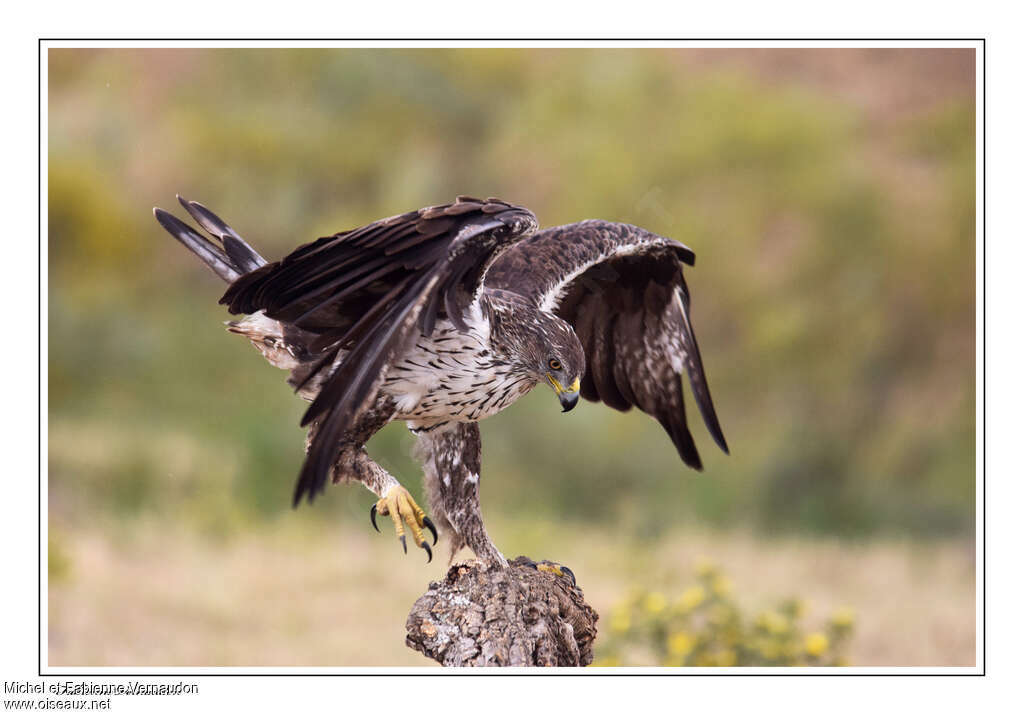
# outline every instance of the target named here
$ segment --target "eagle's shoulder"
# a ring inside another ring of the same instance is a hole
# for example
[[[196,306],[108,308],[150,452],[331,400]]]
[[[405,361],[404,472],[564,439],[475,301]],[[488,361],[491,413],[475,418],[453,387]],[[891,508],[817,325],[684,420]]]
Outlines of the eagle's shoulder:
[[[585,274],[591,279],[614,278],[611,262],[632,257],[663,261],[665,265],[675,266],[680,261],[693,266],[695,257],[691,249],[676,241],[663,237],[631,224],[594,219],[543,229],[513,245],[498,256],[485,277],[485,287],[521,294],[545,310],[553,310],[572,282]]]

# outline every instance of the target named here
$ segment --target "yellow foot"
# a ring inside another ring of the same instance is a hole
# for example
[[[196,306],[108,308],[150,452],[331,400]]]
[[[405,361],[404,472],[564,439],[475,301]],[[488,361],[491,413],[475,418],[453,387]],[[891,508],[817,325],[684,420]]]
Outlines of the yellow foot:
[[[576,584],[575,574],[567,567],[548,560],[535,561],[529,560],[528,565],[533,567],[538,570],[552,573],[557,576],[567,578],[575,588]]]
[[[405,523],[409,526],[417,545],[426,550],[428,557],[428,564],[432,559],[432,550],[425,540],[422,529],[427,528],[432,534],[435,546],[438,537],[436,528],[404,487],[397,485],[390,488],[385,495],[372,506],[370,512],[371,522],[375,529],[380,532],[376,522],[376,515],[391,516],[398,537],[403,547],[403,551],[407,553],[405,530]]]

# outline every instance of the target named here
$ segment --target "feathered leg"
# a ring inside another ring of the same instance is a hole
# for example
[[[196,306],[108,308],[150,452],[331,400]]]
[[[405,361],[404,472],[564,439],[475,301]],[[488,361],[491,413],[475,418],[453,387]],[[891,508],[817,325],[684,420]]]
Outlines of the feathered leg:
[[[438,517],[443,513],[442,528],[452,533],[451,561],[460,547],[467,544],[480,560],[489,566],[507,567],[507,562],[488,536],[483,524],[478,495],[480,472],[481,442],[477,423],[448,423],[428,429],[418,429],[413,425],[418,437],[416,454],[423,464],[425,482],[432,511]]]
[[[373,434],[390,421],[394,411],[393,404],[386,398],[378,401],[374,408],[365,412],[355,428],[345,433],[330,473],[331,482],[336,483],[358,481],[380,498],[371,508],[371,522],[378,531],[376,515],[390,516],[404,551],[407,550],[405,528],[408,527],[416,544],[428,553],[428,563],[432,558],[432,550],[423,533],[424,528],[432,532],[435,545],[437,540],[436,528],[405,488],[386,470],[370,458],[365,449],[365,444]],[[326,486],[305,483],[301,478],[296,486],[294,501],[295,506],[307,495],[310,500]],[[319,425],[314,422],[307,436],[306,445],[307,452],[312,443]]]

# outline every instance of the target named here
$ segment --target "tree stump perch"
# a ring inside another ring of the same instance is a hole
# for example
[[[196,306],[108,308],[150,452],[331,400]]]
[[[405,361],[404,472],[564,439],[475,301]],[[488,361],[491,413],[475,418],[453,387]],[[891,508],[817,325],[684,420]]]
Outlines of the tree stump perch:
[[[507,569],[487,568],[476,561],[453,565],[443,581],[430,583],[427,592],[415,602],[407,620],[407,645],[445,666],[585,666],[592,662],[598,615],[584,600],[582,591],[573,585],[571,577],[537,569],[526,557],[517,557]]]

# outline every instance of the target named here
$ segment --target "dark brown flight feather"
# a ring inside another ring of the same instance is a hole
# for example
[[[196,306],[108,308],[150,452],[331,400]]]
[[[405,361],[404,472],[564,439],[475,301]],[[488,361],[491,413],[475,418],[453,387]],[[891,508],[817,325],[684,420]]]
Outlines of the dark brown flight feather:
[[[318,240],[300,248],[278,262],[261,267],[232,284],[221,300],[233,314],[263,311],[270,318],[294,325],[317,336],[311,346],[312,353],[332,356],[321,360],[320,369],[329,370],[340,350],[348,350],[302,418],[302,424],[320,423],[295,490],[295,503],[324,489],[338,443],[347,428],[373,401],[391,365],[416,332],[429,334],[442,314],[463,331],[468,329],[463,316],[470,304],[490,263],[504,248],[536,228],[536,219],[528,210],[497,200],[468,199],[407,213]],[[303,379],[304,383],[315,375],[311,371]]]
[[[590,220],[537,232],[533,213],[498,199],[461,196],[454,203],[408,212],[306,243],[278,262],[267,263],[241,236],[203,205],[178,197],[182,205],[210,238],[163,210],[153,210],[161,225],[231,285],[220,301],[234,314],[263,314],[267,317],[230,324],[233,331],[252,336],[246,325],[272,326],[269,336],[254,341],[272,363],[291,370],[290,384],[312,401],[301,423],[314,426],[312,440],[294,491],[294,504],[323,491],[342,443],[365,442],[366,434],[352,435],[353,425],[388,419],[379,400],[384,381],[415,338],[432,335],[439,319],[446,318],[459,330],[467,331],[466,312],[486,288],[486,299],[499,301],[520,318],[510,319],[487,302],[492,337],[507,338],[515,325],[554,320],[540,312],[554,313],[571,326],[555,320],[580,356],[581,396],[624,411],[636,406],[662,424],[685,464],[700,470],[703,466],[686,420],[682,374],[685,370],[701,416],[717,445],[729,452],[712,401],[690,317],[690,298],[682,270],[695,262],[693,252],[681,244],[630,225]],[[484,407],[492,400],[505,400],[528,375],[498,391],[485,381],[471,386],[453,406],[476,399]]]
[[[685,464],[702,470],[702,462],[686,421],[681,376],[673,366],[674,361],[686,370],[699,409],[713,439],[725,453],[729,451],[713,405],[689,317],[689,295],[683,278],[682,264],[694,264],[694,254],[686,246],[630,225],[593,220],[542,230],[505,251],[487,274],[486,286],[523,294],[538,306],[552,311],[572,325],[587,355],[587,369],[581,380],[581,396],[623,411],[635,406],[655,418],[670,436]]]

